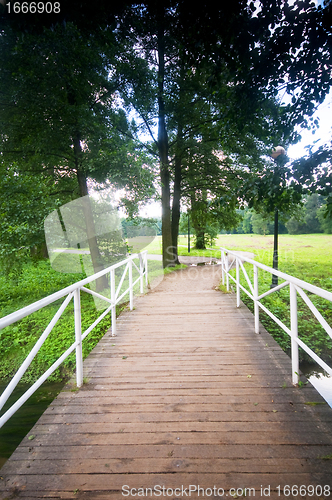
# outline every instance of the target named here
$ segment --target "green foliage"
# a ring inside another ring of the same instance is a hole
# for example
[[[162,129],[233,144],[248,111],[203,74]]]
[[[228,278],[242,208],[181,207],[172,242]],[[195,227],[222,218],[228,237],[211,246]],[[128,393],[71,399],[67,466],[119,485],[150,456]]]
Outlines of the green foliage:
[[[324,233],[328,234],[332,234],[332,218],[331,214],[327,213],[327,206],[328,205],[324,204],[317,211],[317,217],[320,224],[320,226],[324,232]]]
[[[256,234],[271,234],[273,231],[273,219],[271,215],[270,216],[266,215],[265,216],[261,214],[254,211],[251,218],[252,232]]]
[[[263,210],[257,212],[252,208],[245,207],[241,210],[238,210],[239,215],[242,215],[242,219],[240,223],[233,231],[238,234],[249,234],[251,233],[265,235],[273,234],[274,230],[274,215],[267,213]],[[287,232],[286,227],[282,221],[286,219],[286,215],[280,212],[278,222],[278,230],[279,234],[285,233]]]
[[[0,161],[0,182],[1,186],[0,203],[0,234],[1,238],[0,261],[3,271],[12,278],[17,277],[22,271],[22,265],[31,258],[37,260],[47,256],[44,231],[44,220],[49,213],[60,205],[67,198],[62,191],[65,187],[70,189],[71,181],[70,177],[60,184],[50,176],[46,178],[33,175],[29,172],[21,171],[17,165],[5,162],[2,157]]]
[[[330,229],[332,219],[326,215],[326,206],[323,197],[317,193],[304,196],[301,204],[292,208],[291,216],[286,213],[279,213],[279,234],[287,232],[292,235],[301,234],[310,234],[324,232],[329,233],[332,229]],[[235,231],[240,234],[246,233],[265,234],[273,234],[274,227],[273,214],[269,214],[262,210],[257,212],[252,208],[245,207],[241,210],[237,210],[243,218],[240,224]]]
[[[0,196],[0,235],[3,245],[0,254],[3,268],[9,274],[18,276],[24,263],[30,256],[47,257],[43,224],[47,215],[64,203],[88,194],[88,178],[108,186],[111,180],[113,186],[124,188],[127,192],[122,204],[131,215],[137,212],[140,203],[153,195],[154,189],[150,165],[152,156],[141,152],[124,112],[116,101],[118,96],[115,92],[118,82],[109,76],[114,73],[120,43],[112,30],[102,32],[98,29],[86,32],[73,22],[69,20],[42,27],[36,31],[27,29],[23,37],[11,23],[5,24],[0,41],[1,66],[0,71],[0,179],[5,187]],[[97,271],[101,253],[111,261],[111,254],[120,253],[115,243],[107,244],[114,237],[109,234],[107,241],[105,236],[97,239],[89,236],[88,241],[93,266]],[[89,217],[85,214],[86,229],[90,234]]]
[[[110,78],[110,73],[114,74],[118,52],[124,49],[112,30],[102,32],[98,29],[85,33],[73,22],[65,22],[42,28],[38,33],[28,30],[23,36],[8,24],[1,37],[0,50],[2,64],[0,70],[0,129],[6,132],[0,135],[0,145],[3,163],[16,162],[20,172],[26,172],[48,185],[51,178],[57,188],[67,195],[67,200],[86,194],[78,179],[79,175],[91,178],[98,182],[105,182],[110,179],[116,187],[126,188],[127,194],[124,204],[131,213],[137,210],[137,203],[151,196],[154,191],[150,169],[151,157],[139,150],[124,111],[116,101],[117,79]],[[37,197],[38,189],[33,194]]]
[[[311,195],[304,198],[304,205],[296,211],[292,217],[287,221],[286,226],[289,233],[290,234],[317,233],[322,232],[322,221],[318,214],[322,213],[321,208],[324,200],[323,197],[316,193]]]
[[[252,227],[252,221],[251,221],[254,211],[253,209],[249,209],[245,206],[244,209],[238,211],[242,217],[241,223],[240,224],[237,228],[237,232],[240,233],[251,233],[253,228]]]
[[[137,216],[133,218],[121,218],[121,222],[123,233],[124,238],[127,238],[131,233],[130,228],[152,228],[157,235],[161,235],[161,220],[156,218],[146,218]]]
[[[302,187],[294,182],[291,169],[286,156],[282,154],[273,160],[270,156],[266,157],[264,164],[253,166],[250,174],[245,174],[242,185],[240,188],[240,194],[244,200],[248,203],[249,208],[254,208],[256,212],[263,216],[259,223],[261,234],[265,234],[268,231],[267,222],[270,217],[269,214],[274,214],[276,210],[284,215],[293,213],[301,202],[302,196]]]
[[[10,41],[10,47],[1,44],[3,65],[0,73],[2,98],[1,103],[1,128],[6,131],[2,146],[5,156],[35,168],[47,175],[52,175],[58,166],[63,173],[78,166],[77,161],[84,170],[97,177],[103,168],[105,176],[105,156],[109,163],[113,155],[113,163],[117,160],[114,149],[111,145],[112,138],[121,151],[121,139],[113,134],[108,125],[108,120],[112,118],[123,126],[127,126],[124,115],[111,109],[114,98],[111,93],[114,86],[109,82],[106,62],[100,51],[99,41],[95,35],[91,33],[88,40],[72,22],[50,28],[45,28],[38,34],[26,33],[23,38],[7,29],[3,36]],[[86,144],[81,158],[77,159],[74,144],[77,137]],[[50,166],[50,171],[46,171],[45,166]]]
[[[63,5],[58,16],[7,16],[5,6],[0,5],[0,14],[5,22],[1,35],[0,102],[1,153],[11,160],[44,176],[58,174],[58,178],[78,174],[103,182],[107,178],[128,190],[122,204],[131,215],[136,214],[139,201],[153,195],[153,179],[147,166],[159,158],[163,209],[163,236],[168,248],[176,243],[180,198],[200,202],[201,191],[208,191],[208,199],[224,198],[225,226],[233,215],[236,194],[257,208],[262,203],[269,213],[276,207],[285,211],[299,201],[303,185],[327,180],[329,174],[311,176],[314,168],[322,162],[324,155],[311,157],[309,163],[293,166],[294,181],[290,183],[286,170],[264,166],[266,155],[276,141],[286,146],[299,137],[294,127],[299,124],[315,128],[317,124],[310,118],[317,104],[322,102],[330,87],[331,31],[326,20],[326,10],[318,8],[309,0],[277,3],[264,0],[256,10],[253,3],[188,5],[180,1],[175,4],[147,2],[111,5],[105,0],[100,0],[97,9],[88,13],[86,6],[74,0]],[[144,144],[145,155],[137,140],[143,130],[152,139]],[[282,106],[278,99],[281,90],[290,96],[290,105]],[[197,227],[198,242],[204,247],[204,228]],[[216,168],[216,151],[222,151],[225,161]],[[202,223],[211,233],[215,232],[214,223]],[[127,116],[133,110],[133,123],[128,123]],[[173,213],[171,217],[170,201],[173,197]],[[157,123],[159,136],[154,137]]]

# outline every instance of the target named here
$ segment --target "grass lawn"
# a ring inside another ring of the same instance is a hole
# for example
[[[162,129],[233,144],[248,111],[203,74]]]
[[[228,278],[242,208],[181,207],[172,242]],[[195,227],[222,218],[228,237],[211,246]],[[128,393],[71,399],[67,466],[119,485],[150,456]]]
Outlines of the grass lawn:
[[[282,233],[279,237],[279,269],[284,272],[292,275],[326,289],[332,289],[332,235],[320,234],[288,235]],[[264,236],[251,234],[249,235],[219,235],[212,247],[209,247],[205,250],[197,250],[193,248],[195,239],[191,238],[191,250],[188,254],[187,244],[188,244],[187,236],[179,236],[179,255],[188,256],[211,256],[220,257],[220,246],[232,250],[238,250],[251,252],[255,254],[255,260],[271,267],[272,267],[273,245],[273,235]],[[161,255],[161,236],[159,236],[146,248],[150,254]]]
[[[290,274],[308,282],[329,290],[332,288],[332,235],[320,234],[288,235],[279,235],[278,245],[279,261],[279,269],[283,272]],[[272,267],[273,245],[273,236],[247,235],[220,235],[217,241],[218,246],[222,246],[231,250],[241,250],[255,253],[257,261]]]

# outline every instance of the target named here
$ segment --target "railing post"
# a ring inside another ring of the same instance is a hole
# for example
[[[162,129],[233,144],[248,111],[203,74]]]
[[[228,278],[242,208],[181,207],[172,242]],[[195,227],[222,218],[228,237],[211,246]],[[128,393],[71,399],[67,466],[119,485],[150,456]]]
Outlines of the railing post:
[[[77,387],[81,387],[83,384],[83,366],[82,345],[81,318],[80,295],[80,290],[81,289],[77,288],[74,293],[74,310],[75,332],[75,339],[78,344],[76,348],[76,379]]]
[[[112,336],[116,336],[116,307],[115,286],[115,270],[111,268],[110,275],[111,296],[111,300],[113,304],[112,306],[111,313],[112,334]]]
[[[144,256],[145,268],[145,274],[146,288],[148,285],[148,260],[147,256],[148,258],[148,253],[146,252]]]
[[[130,310],[133,310],[133,287],[132,270],[133,266],[132,261],[132,259],[130,259],[129,264],[129,292],[130,306]]]
[[[253,268],[254,274],[254,307],[255,327],[255,333],[259,334],[259,314],[258,295],[258,269],[256,265],[254,265],[254,270]]]
[[[299,348],[298,344],[296,340],[298,336],[298,327],[297,304],[297,293],[295,285],[292,283],[290,283],[290,303],[291,325],[291,349],[292,371],[292,381],[293,385],[298,385],[299,381]]]
[[[228,254],[226,251],[225,260],[226,277],[226,288],[228,292],[229,290],[229,276],[228,271],[229,273],[228,266]]]
[[[139,253],[140,271],[140,293],[143,294],[144,290],[144,276],[143,272],[144,267],[143,262],[143,257],[141,253]]]
[[[222,284],[224,287],[225,283],[225,254],[224,250],[221,250],[221,257],[222,273]]]
[[[239,264],[239,260],[236,256],[236,288],[237,304],[238,309],[240,306],[240,287]]]

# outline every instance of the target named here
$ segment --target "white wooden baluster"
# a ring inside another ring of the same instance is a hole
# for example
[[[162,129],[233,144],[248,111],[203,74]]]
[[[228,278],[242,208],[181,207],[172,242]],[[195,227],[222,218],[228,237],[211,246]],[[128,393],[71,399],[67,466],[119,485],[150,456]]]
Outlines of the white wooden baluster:
[[[139,254],[140,272],[140,293],[143,294],[144,290],[144,275],[143,277],[144,266],[143,261],[142,254],[139,253],[138,256]]]
[[[81,318],[80,294],[80,290],[79,288],[74,291],[74,310],[75,332],[75,339],[78,344],[76,348],[76,379],[77,387],[81,387],[83,384],[83,367],[82,344]]]
[[[258,268],[255,264],[253,267],[254,273],[254,306],[255,326],[255,333],[259,334],[259,314],[258,295]]]
[[[240,306],[240,280],[239,273],[239,260],[236,256],[236,288],[237,304],[238,309]]]
[[[144,255],[145,270],[145,274],[146,288],[148,285],[148,261],[147,254],[148,256],[147,251]]]
[[[221,257],[222,273],[222,284],[224,287],[225,283],[225,253],[222,249],[221,251]]]
[[[116,305],[115,278],[115,270],[111,268],[110,275],[111,295],[111,300],[113,304],[111,312],[112,333],[112,337],[116,335]]]
[[[133,310],[133,286],[132,271],[133,267],[132,260],[130,260],[129,263],[129,290],[130,306],[130,310]]]
[[[296,286],[292,283],[290,283],[290,304],[291,326],[291,348],[292,370],[292,382],[294,385],[298,385],[299,379],[299,348],[298,344],[296,340],[298,336],[298,326],[297,303],[297,295]]]

